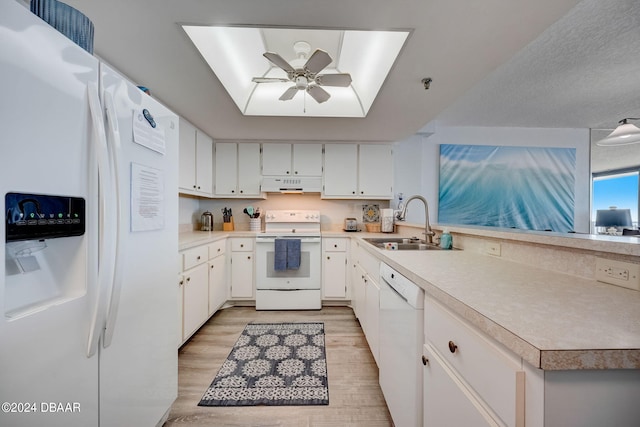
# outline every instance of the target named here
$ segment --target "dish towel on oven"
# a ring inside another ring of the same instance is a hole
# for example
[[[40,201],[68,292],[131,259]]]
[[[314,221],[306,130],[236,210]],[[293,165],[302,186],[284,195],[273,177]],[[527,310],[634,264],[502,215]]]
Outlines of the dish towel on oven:
[[[287,269],[292,269],[296,270],[300,268],[301,252],[301,239],[287,239]]]
[[[274,248],[274,270],[279,271],[283,271],[289,269],[299,269],[300,263],[301,239],[275,239]]]

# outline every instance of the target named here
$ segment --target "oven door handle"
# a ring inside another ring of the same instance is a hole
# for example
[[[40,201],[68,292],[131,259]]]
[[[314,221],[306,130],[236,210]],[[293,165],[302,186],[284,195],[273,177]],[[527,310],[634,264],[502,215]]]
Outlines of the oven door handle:
[[[311,237],[281,236],[276,237],[256,237],[256,244],[265,243],[274,243],[276,239],[300,239],[302,243],[321,243],[321,237]]]

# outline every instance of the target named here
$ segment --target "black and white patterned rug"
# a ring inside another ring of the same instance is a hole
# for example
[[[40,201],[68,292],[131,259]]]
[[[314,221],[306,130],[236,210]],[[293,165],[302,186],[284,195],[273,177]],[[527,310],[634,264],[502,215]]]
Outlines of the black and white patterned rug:
[[[324,323],[319,323],[286,323],[248,324],[235,344],[228,357],[200,401],[198,406],[313,405],[329,405],[325,343],[324,336]]]

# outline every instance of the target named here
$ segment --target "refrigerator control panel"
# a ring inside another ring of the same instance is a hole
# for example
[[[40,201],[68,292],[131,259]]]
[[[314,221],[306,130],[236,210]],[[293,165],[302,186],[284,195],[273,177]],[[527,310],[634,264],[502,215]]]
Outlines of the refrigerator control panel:
[[[85,198],[54,195],[26,194],[10,192],[5,195],[6,231],[6,242],[25,240],[36,240],[83,235],[85,231]]]

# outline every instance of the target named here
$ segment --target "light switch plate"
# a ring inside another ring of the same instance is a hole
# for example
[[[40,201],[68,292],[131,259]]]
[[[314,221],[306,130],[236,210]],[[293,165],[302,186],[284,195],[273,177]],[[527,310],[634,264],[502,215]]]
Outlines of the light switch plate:
[[[640,291],[640,264],[631,263],[600,258],[596,258],[596,280],[607,283],[631,289]]]

